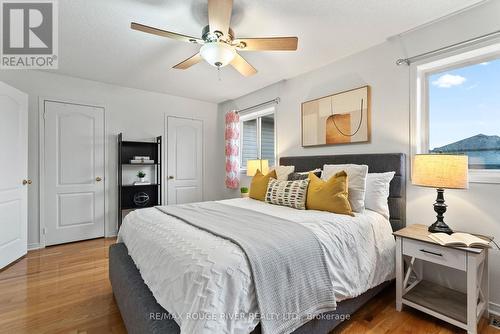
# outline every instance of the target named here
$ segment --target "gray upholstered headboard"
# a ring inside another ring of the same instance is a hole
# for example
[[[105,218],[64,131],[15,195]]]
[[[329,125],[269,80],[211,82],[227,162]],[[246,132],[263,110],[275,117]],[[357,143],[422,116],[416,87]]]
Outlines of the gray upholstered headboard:
[[[396,231],[406,226],[406,158],[404,153],[391,153],[389,154],[373,154],[339,155],[313,156],[287,157],[280,158],[280,165],[295,165],[295,172],[302,172],[312,170],[316,168],[322,168],[324,164],[344,164],[348,163],[357,164],[364,164],[369,166],[369,173],[377,173],[395,171],[395,176],[390,185],[390,195],[388,200],[390,215],[390,220],[393,230]]]

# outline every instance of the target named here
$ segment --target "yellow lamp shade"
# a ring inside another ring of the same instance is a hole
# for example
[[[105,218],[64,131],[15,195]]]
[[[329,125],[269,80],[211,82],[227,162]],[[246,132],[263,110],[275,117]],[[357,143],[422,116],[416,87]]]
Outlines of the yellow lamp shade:
[[[269,171],[269,161],[267,160],[258,159],[256,160],[248,160],[247,163],[247,176],[253,176],[256,174],[257,170],[260,170],[265,176]]]
[[[468,189],[468,156],[464,155],[438,154],[419,154],[414,157],[412,169],[412,183],[415,185],[437,188],[460,189]]]

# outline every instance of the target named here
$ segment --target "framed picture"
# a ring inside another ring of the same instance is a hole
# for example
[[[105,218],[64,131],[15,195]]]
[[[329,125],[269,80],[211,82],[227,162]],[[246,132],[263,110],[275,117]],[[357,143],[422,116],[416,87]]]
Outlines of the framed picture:
[[[347,144],[369,142],[371,134],[371,110],[370,85],[361,87],[320,98],[302,103],[301,109],[302,125],[302,146],[305,147],[327,145]]]

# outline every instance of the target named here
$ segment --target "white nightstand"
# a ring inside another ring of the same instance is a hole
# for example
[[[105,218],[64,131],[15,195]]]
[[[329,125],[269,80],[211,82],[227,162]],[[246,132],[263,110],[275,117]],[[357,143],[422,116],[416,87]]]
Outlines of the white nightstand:
[[[482,315],[488,316],[489,291],[488,278],[488,249],[453,247],[440,246],[428,237],[427,225],[411,225],[394,233],[396,240],[396,308],[400,312],[403,304],[407,305],[441,319],[466,330],[470,334],[477,334],[477,324]],[[450,289],[423,279],[423,262],[429,262],[463,271],[467,279],[467,292],[465,293]]]

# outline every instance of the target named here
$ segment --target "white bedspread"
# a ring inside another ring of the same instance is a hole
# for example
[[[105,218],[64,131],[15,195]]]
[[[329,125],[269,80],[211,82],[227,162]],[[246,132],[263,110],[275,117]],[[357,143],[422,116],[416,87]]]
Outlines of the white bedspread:
[[[244,254],[240,248],[231,242],[199,229],[167,215],[154,208],[133,211],[127,216],[121,227],[118,240],[125,243],[145,282],[160,305],[173,314],[183,333],[250,333],[259,321],[254,318],[240,315],[257,314],[258,310],[250,269]],[[354,217],[310,210],[299,210],[273,205],[250,199],[231,199],[221,203],[258,211],[302,224],[312,230],[320,241],[325,251],[328,268],[331,274],[333,287],[337,301],[354,297],[379,284],[394,277],[394,261],[395,243],[389,221],[379,214],[368,210]]]

